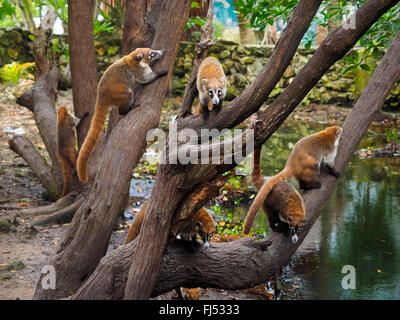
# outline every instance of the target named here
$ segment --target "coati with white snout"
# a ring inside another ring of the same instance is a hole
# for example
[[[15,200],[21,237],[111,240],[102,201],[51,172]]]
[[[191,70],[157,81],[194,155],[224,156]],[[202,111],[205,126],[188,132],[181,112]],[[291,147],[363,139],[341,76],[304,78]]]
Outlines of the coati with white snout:
[[[204,120],[207,120],[209,115],[209,101],[212,105],[212,110],[219,112],[221,109],[223,101],[226,95],[226,88],[227,80],[221,64],[215,57],[208,57],[202,61],[199,67],[197,75],[197,88],[199,95],[199,104],[194,114],[202,114]]]
[[[81,120],[82,120],[89,114],[86,113],[80,118],[70,115],[65,107],[61,106],[58,110],[57,115],[57,151],[59,159],[61,166],[63,177],[63,189],[61,197],[63,197],[69,193],[71,189],[73,177],[73,173],[76,169],[76,165],[77,155],[76,147],[75,128],[79,126]]]
[[[143,84],[147,84],[162,76],[167,75],[167,71],[154,72],[149,65],[151,61],[161,58],[164,52],[163,50],[153,50],[149,48],[138,48],[111,65],[107,69],[101,78],[97,88],[97,93],[95,109],[89,130],[78,156],[77,167],[78,177],[81,182],[86,183],[88,179],[87,167],[89,158],[98,141],[105,122],[106,117],[109,107],[113,106],[117,107],[120,114],[127,114],[133,107],[133,102],[134,98],[132,88],[135,81]]]
[[[287,182],[278,182],[272,189],[270,193],[264,201],[262,205],[262,209],[267,215],[270,227],[273,231],[283,233],[291,237],[292,243],[296,243],[306,221],[306,213],[303,199],[294,186]],[[252,183],[258,192],[266,182],[262,176],[260,164],[262,146],[253,151],[253,166],[251,176]]]
[[[332,175],[339,179],[340,173],[334,167],[334,161],[337,153],[337,149],[342,132],[342,128],[335,126],[331,126],[322,131],[305,137],[299,140],[295,145],[286,163],[285,167],[281,172],[267,180],[262,186],[250,208],[244,223],[243,233],[248,234],[258,211],[274,186],[279,182],[286,181],[292,177],[296,178],[299,183],[300,189],[312,189],[321,187],[318,177],[321,166],[327,167]]]
[[[191,222],[187,227],[183,229],[178,231],[178,233],[182,240],[189,241],[194,245],[197,246],[197,241],[196,239],[198,233],[203,241],[203,246],[206,251],[209,249],[210,243],[212,237],[215,232],[215,223],[212,217],[205,208],[201,208],[197,213],[193,215]],[[139,235],[143,220],[148,208],[148,201],[146,201],[139,212],[136,216],[131,225],[128,232],[125,242],[127,244],[133,240]]]

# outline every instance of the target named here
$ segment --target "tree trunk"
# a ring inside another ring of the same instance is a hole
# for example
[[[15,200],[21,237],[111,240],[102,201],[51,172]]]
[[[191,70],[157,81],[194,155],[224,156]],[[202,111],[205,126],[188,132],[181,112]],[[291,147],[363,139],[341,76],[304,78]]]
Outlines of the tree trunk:
[[[146,134],[151,129],[158,126],[162,103],[167,89],[168,83],[174,60],[176,56],[182,31],[187,19],[191,1],[185,0],[176,1],[174,6],[170,6],[169,1],[159,1],[159,6],[153,6],[159,21],[152,47],[166,49],[164,56],[154,68],[158,70],[169,69],[169,76],[141,87],[141,93],[136,102],[137,106],[122,119],[118,123],[110,135],[101,156],[100,165],[91,190],[87,195],[84,203],[75,214],[71,228],[57,248],[56,254],[51,257],[49,263],[55,267],[57,274],[57,288],[53,290],[43,290],[40,279],[34,296],[35,299],[54,299],[68,296],[78,289],[84,279],[93,271],[101,257],[105,254],[114,223],[124,198],[126,188],[129,184],[133,169],[144,153],[146,142]]]
[[[268,237],[260,241],[258,237],[246,238],[226,243],[213,243],[209,252],[205,253],[201,250],[189,253],[178,243],[168,247],[164,257],[161,271],[151,295],[155,296],[169,291],[179,286],[190,287],[210,287],[228,289],[244,289],[266,281],[272,275],[282,266],[288,263],[292,255],[303,240],[319,216],[322,209],[336,186],[337,180],[332,176],[323,173],[320,179],[322,185],[321,189],[309,190],[302,195],[305,202],[308,222],[297,244],[292,244],[289,238],[281,234],[272,232]],[[340,142],[335,165],[336,169],[343,172],[354,152],[377,112],[382,106],[393,85],[400,76],[400,32],[377,68],[370,82],[344,123],[343,128],[343,137]],[[129,244],[118,249],[102,259],[98,267],[87,282],[82,286],[73,298],[78,299],[122,299],[130,262],[132,257],[136,256],[139,246],[138,239]]]
[[[93,116],[96,99],[97,79],[97,64],[93,34],[93,15],[94,1],[78,0],[69,0],[68,3],[68,39],[70,54],[71,77],[73,98],[74,112],[77,117],[81,117],[85,112],[89,112],[89,116],[82,121],[77,131],[78,145],[82,145],[89,129],[92,116]]]

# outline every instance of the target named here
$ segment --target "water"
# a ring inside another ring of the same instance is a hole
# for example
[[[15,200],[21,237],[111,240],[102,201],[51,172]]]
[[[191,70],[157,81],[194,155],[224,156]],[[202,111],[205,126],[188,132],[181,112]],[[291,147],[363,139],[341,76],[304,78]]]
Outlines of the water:
[[[327,205],[305,240],[299,248],[288,267],[284,269],[280,281],[285,283],[286,289],[290,286],[297,288],[296,298],[305,299],[400,299],[400,159],[381,158],[361,159],[354,157],[346,169]],[[262,169],[264,175],[271,176],[284,167],[291,146],[301,137],[323,129],[323,125],[306,125],[298,123],[284,125],[263,147]],[[356,289],[343,290],[341,283],[347,273],[341,273],[344,265],[354,266],[356,275],[355,279]],[[372,132],[380,129],[376,128],[367,134],[360,146],[365,147],[384,141],[383,136]],[[258,214],[256,224],[268,230],[268,224],[264,214]],[[247,213],[247,208],[241,211],[236,207],[235,211],[243,217]]]

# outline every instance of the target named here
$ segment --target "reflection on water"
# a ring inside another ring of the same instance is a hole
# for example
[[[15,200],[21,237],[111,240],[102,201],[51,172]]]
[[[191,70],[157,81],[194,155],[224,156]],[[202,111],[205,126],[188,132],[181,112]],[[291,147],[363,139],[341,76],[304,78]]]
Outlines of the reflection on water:
[[[400,159],[376,158],[361,160],[354,157],[343,175],[322,214],[293,258],[291,264],[284,270],[282,281],[290,281],[298,287],[298,298],[311,299],[400,299]],[[262,162],[264,175],[270,176],[283,168],[291,148],[298,139],[304,136],[323,129],[321,125],[308,125],[290,124],[283,127],[265,144]],[[344,290],[341,286],[342,279],[347,275],[340,273],[344,265],[353,265],[356,271],[356,290]],[[382,137],[370,131],[360,145],[364,147]],[[267,221],[264,214],[258,214],[256,223],[267,228]],[[247,208],[238,213],[243,217],[247,213]]]

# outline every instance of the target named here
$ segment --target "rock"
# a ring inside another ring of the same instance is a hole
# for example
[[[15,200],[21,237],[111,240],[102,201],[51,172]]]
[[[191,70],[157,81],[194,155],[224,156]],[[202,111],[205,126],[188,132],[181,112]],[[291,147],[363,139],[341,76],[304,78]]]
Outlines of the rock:
[[[230,57],[231,56],[231,52],[228,50],[224,50],[220,53],[219,58],[220,59],[226,59]]]

